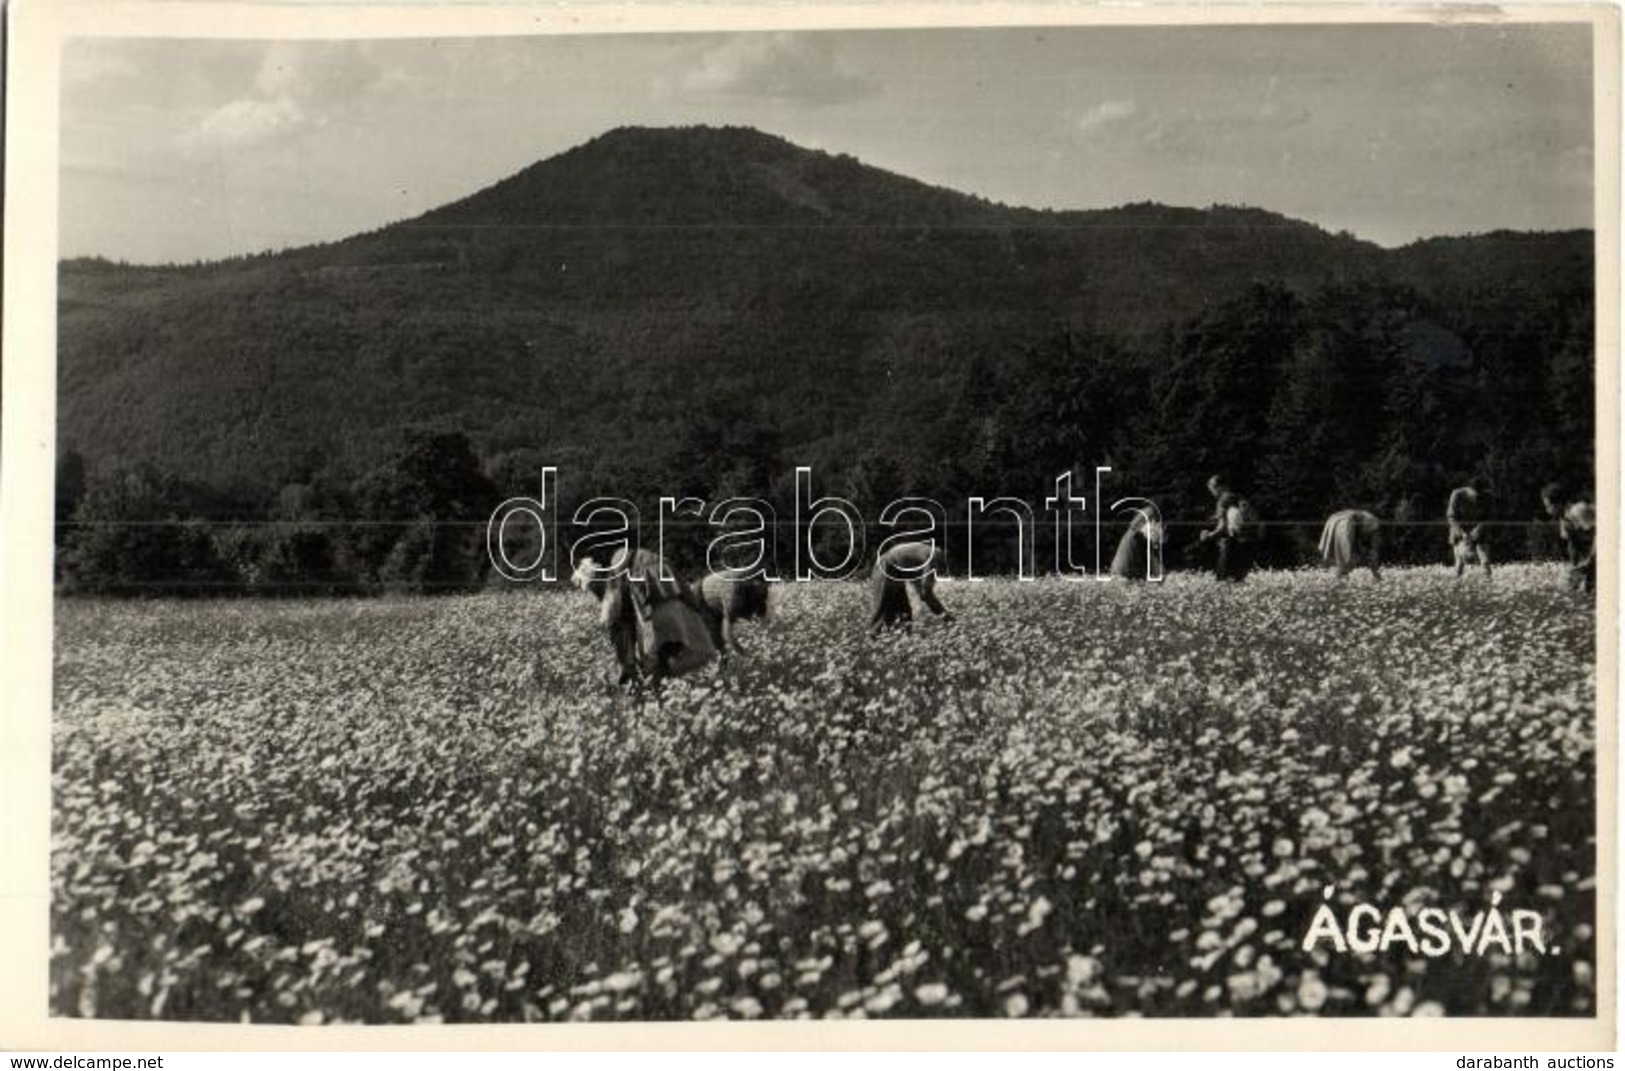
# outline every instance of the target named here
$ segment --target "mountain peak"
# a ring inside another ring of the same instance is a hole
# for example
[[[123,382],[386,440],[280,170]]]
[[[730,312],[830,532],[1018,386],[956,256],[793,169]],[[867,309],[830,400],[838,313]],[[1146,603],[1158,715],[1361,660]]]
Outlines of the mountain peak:
[[[983,220],[999,210],[974,197],[938,188],[861,163],[853,158],[798,146],[779,136],[742,126],[623,126],[535,164],[467,198],[429,213],[415,222],[430,226],[499,225],[811,225],[836,223],[878,225],[939,225]]]
[[[583,147],[597,144],[623,142],[710,144],[771,145],[794,149],[799,148],[785,138],[748,126],[699,124],[671,126],[657,126],[630,124],[612,128],[584,143]]]

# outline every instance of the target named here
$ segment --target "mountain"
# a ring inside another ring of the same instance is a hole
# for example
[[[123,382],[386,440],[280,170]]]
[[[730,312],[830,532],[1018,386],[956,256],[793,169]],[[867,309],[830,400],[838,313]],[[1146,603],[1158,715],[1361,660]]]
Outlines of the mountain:
[[[863,226],[969,226],[1008,223],[1013,212],[973,197],[865,166],[851,157],[804,150],[783,139],[746,128],[619,129],[524,170],[464,200],[436,209],[406,225],[415,229],[538,224],[588,226]]]
[[[754,450],[804,462],[841,455],[855,441],[890,450],[970,396],[968,382],[1062,336],[1102,337],[1140,363],[1161,361],[1182,331],[1259,283],[1306,295],[1340,284],[1407,288],[1418,295],[1418,336],[1448,364],[1499,332],[1590,303],[1592,234],[1496,235],[1431,241],[1392,251],[1255,208],[1188,209],[1149,204],[1067,213],[1002,206],[739,127],[615,130],[425,215],[331,244],[189,267],[128,267],[95,260],[64,261],[59,270],[59,440],[93,460],[141,457],[191,479],[271,491],[322,463],[355,474],[377,463],[401,427],[429,421],[466,430],[485,457],[527,448],[604,480],[651,484],[676,450],[699,451],[715,466]]]

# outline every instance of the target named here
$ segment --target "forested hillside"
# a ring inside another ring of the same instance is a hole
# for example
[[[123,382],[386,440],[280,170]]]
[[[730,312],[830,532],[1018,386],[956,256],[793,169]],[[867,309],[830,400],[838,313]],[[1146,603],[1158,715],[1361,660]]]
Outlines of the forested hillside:
[[[973,493],[1042,500],[1058,471],[1111,463],[1119,492],[1154,497],[1171,516],[1201,516],[1205,475],[1226,471],[1270,517],[1311,520],[1340,505],[1363,505],[1393,519],[1435,519],[1455,480],[1487,477],[1499,518],[1533,519],[1538,485],[1554,477],[1587,486],[1592,463],[1593,243],[1591,232],[1471,235],[1387,250],[1254,208],[1186,209],[1144,204],[1100,211],[1047,212],[997,205],[743,129],[619,129],[427,215],[328,245],[195,266],[133,267],[86,259],[61,265],[58,371],[64,578],[84,588],[132,590],[172,577],[194,586],[363,588],[478,573],[476,547],[444,545],[435,521],[479,521],[495,495],[532,492],[542,464],[559,466],[564,504],[603,492],[650,504],[659,494],[756,495],[789,505],[795,465],[813,465],[821,491],[847,494],[874,511],[897,494],[931,495],[953,507]],[[159,525],[135,539],[107,520],[277,521],[276,526]],[[1300,533],[1283,533],[1275,552],[1283,563],[1302,551]],[[349,532],[337,522],[400,522]]]

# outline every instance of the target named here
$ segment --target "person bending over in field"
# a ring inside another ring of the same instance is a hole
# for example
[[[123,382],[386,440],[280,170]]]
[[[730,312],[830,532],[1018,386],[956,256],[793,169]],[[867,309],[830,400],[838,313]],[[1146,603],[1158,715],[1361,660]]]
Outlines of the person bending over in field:
[[[1133,581],[1150,579],[1152,561],[1159,561],[1165,536],[1164,525],[1158,520],[1151,519],[1146,513],[1137,513],[1135,519],[1119,541],[1110,568],[1110,573],[1113,577]]]
[[[726,658],[730,652],[739,650],[734,631],[735,621],[767,619],[770,609],[770,589],[767,581],[759,576],[736,576],[728,571],[707,573],[691,590],[695,606],[705,621],[714,644],[722,657]]]
[[[1231,490],[1222,476],[1214,475],[1207,482],[1207,488],[1215,500],[1214,526],[1199,535],[1199,544],[1215,543],[1215,574],[1220,581],[1242,582],[1253,565],[1254,549],[1260,522],[1252,507],[1243,497]]]
[[[660,556],[641,548],[629,554],[623,546],[606,569],[586,557],[579,561],[573,577],[574,584],[598,599],[601,619],[620,665],[619,685],[636,685],[644,678],[656,686],[666,677],[686,674],[717,657],[716,647],[684,584],[664,569]]]
[[[910,587],[923,604],[937,616],[952,621],[952,615],[942,604],[935,594],[936,571],[946,569],[945,555],[934,544],[923,542],[910,542],[897,545],[878,557],[870,579],[871,605],[870,634],[876,634],[882,629],[906,624],[912,621],[913,615],[909,597]],[[915,579],[899,579],[905,575],[915,575]],[[922,575],[918,575],[921,569],[927,569]]]
[[[1380,552],[1380,522],[1376,516],[1365,510],[1350,509],[1336,512],[1328,518],[1321,534],[1319,548],[1322,560],[1335,566],[1337,579],[1342,580],[1359,567],[1369,568],[1374,580],[1380,580],[1379,566]]]
[[[1547,514],[1558,521],[1559,532],[1569,563],[1568,583],[1571,589],[1586,594],[1595,592],[1595,508],[1590,502],[1567,493],[1561,484],[1552,483],[1545,486],[1540,493]]]
[[[1489,549],[1485,540],[1479,481],[1474,480],[1451,491],[1447,504],[1446,517],[1457,578],[1461,577],[1473,562],[1482,565],[1487,578],[1492,574]]]

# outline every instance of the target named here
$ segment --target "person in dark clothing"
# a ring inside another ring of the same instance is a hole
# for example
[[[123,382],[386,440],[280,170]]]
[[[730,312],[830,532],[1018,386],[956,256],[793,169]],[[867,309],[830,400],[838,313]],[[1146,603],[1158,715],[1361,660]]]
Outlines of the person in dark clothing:
[[[1492,574],[1489,550],[1485,537],[1479,489],[1475,481],[1452,490],[1447,503],[1446,515],[1450,543],[1458,578],[1474,563],[1482,565],[1487,578]]]
[[[1206,484],[1215,501],[1214,526],[1199,535],[1200,544],[1214,543],[1215,549],[1215,574],[1221,581],[1242,582],[1253,566],[1256,522],[1251,515],[1251,508],[1244,498],[1230,489],[1222,477],[1214,474]]]
[[[1590,502],[1567,493],[1561,484],[1550,483],[1540,493],[1547,514],[1558,521],[1560,535],[1569,563],[1568,583],[1572,589],[1585,594],[1593,594],[1595,590],[1595,508]]]

